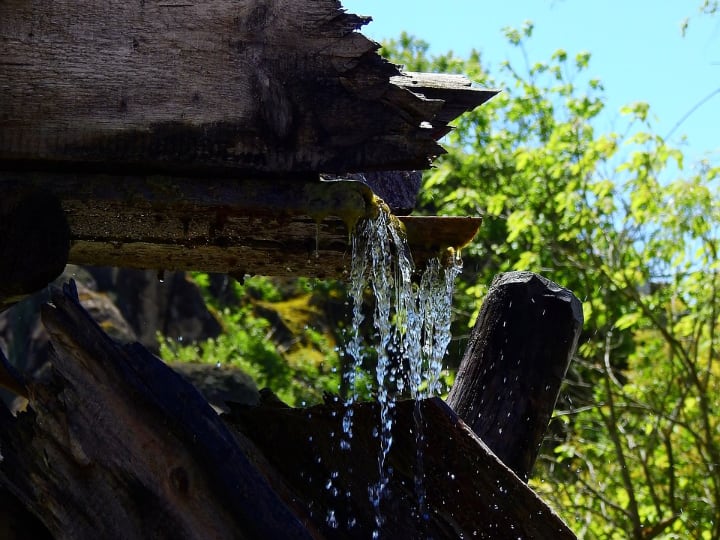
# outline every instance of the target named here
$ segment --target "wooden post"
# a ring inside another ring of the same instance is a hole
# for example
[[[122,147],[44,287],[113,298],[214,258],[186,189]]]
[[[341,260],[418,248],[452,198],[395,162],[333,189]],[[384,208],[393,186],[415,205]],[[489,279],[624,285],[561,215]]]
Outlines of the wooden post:
[[[571,292],[540,276],[529,272],[509,272],[498,276],[494,279],[483,305],[447,402],[500,459],[520,477],[526,481],[531,472],[558,395],[561,383],[576,347],[583,320],[581,303]]]

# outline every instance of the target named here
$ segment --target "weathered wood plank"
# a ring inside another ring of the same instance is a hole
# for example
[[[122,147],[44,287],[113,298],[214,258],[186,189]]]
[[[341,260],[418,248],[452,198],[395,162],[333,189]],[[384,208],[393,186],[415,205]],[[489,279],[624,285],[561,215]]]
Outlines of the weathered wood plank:
[[[423,169],[442,151],[428,125],[445,106],[442,100],[422,97],[389,80],[399,71],[376,55],[377,45],[356,31],[367,19],[345,13],[338,0],[185,0],[181,2],[104,0],[58,0],[49,4],[43,0],[6,0],[0,3],[0,93],[0,162],[4,166],[90,164],[106,171],[111,168],[188,174],[193,171],[224,170],[262,172],[293,171],[345,172],[384,169]],[[468,97],[449,116],[478,104],[476,93],[467,90]]]
[[[495,278],[484,301],[447,402],[497,456],[520,477],[528,480],[555,405],[562,381],[575,350],[583,322],[582,305],[572,292],[538,275],[528,272],[508,272]]]
[[[429,99],[442,101],[444,104],[433,120],[433,134],[435,138],[440,138],[451,130],[447,124],[465,112],[470,111],[487,101],[497,94],[500,90],[475,87],[467,77],[455,74],[408,72],[403,71],[400,75],[391,77],[391,82]]]

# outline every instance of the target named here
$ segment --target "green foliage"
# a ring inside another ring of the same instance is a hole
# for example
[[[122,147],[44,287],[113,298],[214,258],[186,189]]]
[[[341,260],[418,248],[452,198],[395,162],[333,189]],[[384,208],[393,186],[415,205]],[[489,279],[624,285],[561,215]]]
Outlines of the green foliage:
[[[534,27],[528,22],[520,29],[506,29],[506,36],[526,62],[522,69],[507,61],[493,77],[483,69],[478,52],[461,61],[451,54],[430,57],[427,45],[406,35],[383,46],[386,55],[417,70],[464,72],[482,86],[503,88],[504,92],[484,106],[463,116],[445,143],[449,151],[425,177],[421,208],[428,214],[459,215],[482,213],[485,218],[478,240],[463,250],[465,270],[458,285],[456,335],[472,323],[493,274],[514,269],[534,270],[574,291],[582,299],[587,324],[566,386],[533,485],[553,503],[581,537],[593,538],[720,538],[720,423],[713,412],[720,390],[719,350],[720,270],[720,168],[704,162],[683,176],[683,155],[653,132],[649,104],[637,102],[621,109],[624,124],[617,132],[597,133],[595,121],[604,108],[603,85],[589,74],[591,55],[558,50],[548,61],[530,63],[525,47]]]
[[[308,281],[282,288],[279,283],[267,278],[258,276],[246,279],[243,284],[233,281],[232,285],[239,300],[237,305],[221,306],[211,292],[208,274],[197,273],[192,276],[203,292],[207,303],[215,312],[223,326],[223,334],[199,344],[186,345],[169,340],[161,340],[161,358],[171,361],[203,362],[215,364],[228,364],[238,367],[250,375],[260,387],[270,387],[286,404],[297,405],[320,402],[324,391],[337,392],[339,378],[337,371],[339,360],[335,348],[334,336],[311,327],[312,318],[317,312],[307,305],[312,298],[306,292],[313,285]],[[280,339],[277,334],[282,330],[289,331],[289,325],[294,329],[290,338]]]

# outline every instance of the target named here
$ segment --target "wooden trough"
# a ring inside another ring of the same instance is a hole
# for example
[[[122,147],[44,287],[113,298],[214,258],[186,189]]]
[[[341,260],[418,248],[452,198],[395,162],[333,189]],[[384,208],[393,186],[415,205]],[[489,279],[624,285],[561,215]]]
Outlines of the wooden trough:
[[[82,1],[4,0],[0,12],[0,310],[54,280],[68,262],[171,270],[180,269],[242,274],[345,276],[349,266],[349,236],[354,223],[377,212],[374,191],[355,179],[358,173],[424,169],[443,151],[437,142],[453,119],[489,99],[496,91],[475,88],[462,76],[404,73],[376,55],[377,46],[356,30],[370,19],[347,14],[336,0]],[[52,346],[52,369],[41,377],[16,372],[0,352],[0,384],[27,398],[27,411],[15,416],[0,406],[0,497],[19,539],[31,531],[34,538],[368,538],[378,523],[367,498],[367,486],[376,481],[372,432],[377,412],[372,404],[355,404],[358,436],[349,455],[341,455],[332,435],[340,406],[331,402],[310,410],[291,409],[268,396],[255,407],[230,406],[231,412],[220,417],[191,385],[138,345],[121,346],[112,341],[83,309],[70,283],[43,307],[42,320]],[[388,458],[394,469],[380,534],[384,537],[574,538],[571,530],[525,485],[583,321],[575,297],[534,275],[505,276],[495,284],[448,404],[438,400],[399,403],[397,440]],[[480,219],[401,216],[416,262],[471,241]],[[342,480],[343,498],[329,497],[321,479],[357,464]],[[423,471],[427,501],[418,507],[415,477]],[[410,428],[427,434],[421,461]],[[392,183],[405,177],[394,174],[385,187],[392,207]],[[336,528],[327,517],[332,510],[340,521]],[[509,372],[514,376],[509,386],[500,383]],[[507,342],[519,344],[515,351],[501,348]],[[513,356],[512,367],[497,360]],[[484,414],[496,423],[477,423]]]

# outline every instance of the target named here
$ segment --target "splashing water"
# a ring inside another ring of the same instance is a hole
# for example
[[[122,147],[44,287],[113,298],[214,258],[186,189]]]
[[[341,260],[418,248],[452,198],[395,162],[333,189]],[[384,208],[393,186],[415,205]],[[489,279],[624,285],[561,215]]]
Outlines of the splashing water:
[[[380,424],[376,432],[381,444],[378,460],[379,481],[369,488],[369,496],[375,510],[375,530],[372,537],[378,538],[384,518],[380,510],[380,504],[389,483],[391,471],[387,465],[387,459],[392,443],[393,411],[397,394],[408,389],[412,398],[418,400],[439,394],[442,360],[450,340],[451,305],[454,282],[462,267],[460,259],[454,251],[449,250],[449,260],[442,262],[437,258],[430,260],[418,283],[413,283],[414,266],[403,230],[381,204],[377,217],[359,222],[352,238],[352,261],[349,293],[353,303],[351,334],[345,350],[352,361],[343,376],[349,390],[343,422],[342,450],[349,450],[352,437],[353,403],[360,397],[359,379],[366,356],[360,328],[365,318],[362,310],[364,290],[371,288],[375,301],[372,318],[375,335],[371,345],[377,354],[374,382],[380,411]],[[415,480],[420,514],[423,514],[424,498],[421,483]],[[422,457],[418,447],[418,460]]]

